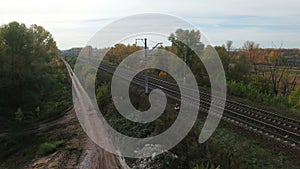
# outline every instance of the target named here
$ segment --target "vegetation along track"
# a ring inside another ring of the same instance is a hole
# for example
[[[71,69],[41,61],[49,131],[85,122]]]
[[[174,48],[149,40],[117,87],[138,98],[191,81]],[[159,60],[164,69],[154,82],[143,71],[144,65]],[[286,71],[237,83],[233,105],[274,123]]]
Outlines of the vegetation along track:
[[[267,111],[236,102],[228,100],[226,102],[225,109],[223,115],[223,119],[234,124],[244,128],[249,129],[254,132],[258,133],[291,147],[296,149],[300,149],[300,121],[286,117]],[[211,105],[218,110],[221,109],[220,105],[221,99],[215,96],[211,96],[217,99],[211,104],[211,97],[210,93],[204,90],[200,90],[200,98],[194,98],[187,95],[181,94],[177,85],[177,84],[166,81],[149,76],[148,75],[150,89],[158,88],[164,91],[168,97],[180,101],[180,96],[184,97],[188,100],[191,105],[195,102],[200,102],[200,109],[207,112]],[[145,78],[143,74],[137,74],[133,80],[133,83],[143,86],[144,84],[144,78]],[[113,73],[115,71],[115,67],[110,65],[104,64],[99,65],[99,69],[103,70],[109,73]],[[130,73],[132,73],[127,70],[123,70],[121,78],[128,79]],[[82,61],[92,65],[95,64],[89,61],[81,59]],[[97,67],[97,65],[93,65]]]

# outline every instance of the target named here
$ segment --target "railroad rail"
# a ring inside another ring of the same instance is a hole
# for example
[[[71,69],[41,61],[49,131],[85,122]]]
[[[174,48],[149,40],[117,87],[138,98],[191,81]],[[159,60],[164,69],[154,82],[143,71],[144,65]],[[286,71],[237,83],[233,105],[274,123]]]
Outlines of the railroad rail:
[[[226,102],[224,111],[222,119],[229,122],[252,131],[263,135],[273,139],[291,147],[298,149],[300,149],[300,121],[293,119],[264,110],[260,109],[233,101],[229,100],[225,100]],[[208,91],[200,90],[200,98],[196,98],[190,97],[181,93],[180,92],[177,84],[166,81],[153,77],[149,76],[148,79],[150,89],[158,88],[165,92],[166,95],[171,98],[180,101],[181,96],[186,98],[189,100],[189,104],[194,105],[192,104],[196,102],[200,103],[200,110],[207,112],[212,105],[214,108],[221,111],[220,101],[225,101],[220,98],[211,95]],[[100,64],[100,66],[94,65],[100,69],[109,73],[114,73],[116,68],[113,66],[105,64]],[[138,74],[133,78],[133,83],[142,86],[144,85],[144,74]],[[129,73],[128,70],[123,70],[121,78],[127,79]],[[95,64],[89,61],[81,60],[91,65]],[[211,102],[211,97],[216,97],[215,102]],[[215,112],[217,114],[219,113]]]

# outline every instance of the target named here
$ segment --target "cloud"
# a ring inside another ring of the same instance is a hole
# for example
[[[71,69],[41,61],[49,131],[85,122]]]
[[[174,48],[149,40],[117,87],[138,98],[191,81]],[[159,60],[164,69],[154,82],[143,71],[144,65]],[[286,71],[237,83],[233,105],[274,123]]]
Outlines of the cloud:
[[[242,41],[246,39],[255,39],[266,42],[273,40],[285,40],[294,47],[299,47],[300,31],[299,21],[300,15],[300,1],[296,0],[277,1],[271,0],[253,0],[249,1],[237,0],[217,0],[213,1],[209,0],[192,0],[188,1],[176,0],[168,0],[162,1],[154,0],[150,1],[142,0],[133,0],[129,1],[115,0],[99,0],[95,1],[91,0],[81,1],[66,0],[62,1],[54,0],[50,1],[30,0],[25,1],[9,0],[2,3],[0,7],[0,24],[6,24],[12,21],[24,22],[28,25],[35,24],[41,25],[51,32],[58,42],[60,48],[65,49],[73,46],[83,46],[95,33],[106,25],[122,17],[140,13],[163,13],[177,16],[190,22],[202,31],[206,32],[213,43],[218,44],[222,41],[226,41],[228,38]]]

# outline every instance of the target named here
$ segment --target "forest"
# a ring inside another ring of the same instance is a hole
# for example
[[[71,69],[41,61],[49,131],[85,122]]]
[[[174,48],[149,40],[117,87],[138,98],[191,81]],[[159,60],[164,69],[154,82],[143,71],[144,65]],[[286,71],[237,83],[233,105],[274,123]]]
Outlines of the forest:
[[[60,60],[61,55],[55,41],[50,33],[41,26],[33,25],[26,27],[26,25],[15,22],[12,22],[8,24],[0,26],[0,108],[1,115],[0,119],[8,118],[8,120],[3,121],[4,125],[9,121],[16,121],[21,123],[25,123],[49,118],[58,114],[69,106],[71,105],[70,98],[70,87],[64,66]]]

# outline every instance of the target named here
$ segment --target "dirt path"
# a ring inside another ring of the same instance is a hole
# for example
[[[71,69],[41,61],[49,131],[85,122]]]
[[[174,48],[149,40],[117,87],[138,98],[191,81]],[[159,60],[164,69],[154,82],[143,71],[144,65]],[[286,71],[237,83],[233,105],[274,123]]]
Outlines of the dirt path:
[[[94,143],[88,138],[87,138],[84,145],[85,145],[84,150],[81,157],[81,161],[78,166],[78,169],[119,169],[124,168],[125,165],[127,167],[126,163],[123,161],[118,157],[117,156],[106,151],[101,148]]]
[[[81,159],[78,168],[83,169],[87,168],[92,169],[116,169],[129,168],[123,160],[119,157],[104,150],[91,141],[88,137],[85,142],[85,146],[84,147],[83,152],[80,158]],[[64,64],[65,64],[72,82],[73,89],[77,97],[77,101],[74,106],[78,106],[76,108],[81,110],[81,112],[77,112],[77,116],[82,119],[88,124],[94,124],[98,125],[100,130],[102,130],[98,132],[103,134],[101,135],[95,133],[96,137],[104,141],[103,143],[112,148],[114,147],[110,139],[102,122],[98,117],[94,117],[94,115],[91,111],[92,104],[86,92],[81,85],[68,63],[63,60]],[[87,117],[86,114],[90,114]]]
[[[104,150],[92,141],[83,130],[75,113],[74,107],[72,107],[55,119],[51,119],[50,121],[46,121],[18,130],[3,130],[0,133],[0,137],[9,137],[20,134],[25,135],[31,135],[43,141],[37,142],[34,148],[32,147],[33,152],[36,153],[34,159],[28,159],[28,161],[22,161],[22,164],[18,165],[13,164],[9,165],[6,161],[6,165],[0,165],[0,168],[4,168],[1,166],[13,166],[13,168],[20,166],[22,168],[31,169],[35,168],[42,169],[64,169],[68,168],[89,169],[125,169],[129,168],[124,160],[120,157]],[[76,82],[77,95],[82,96],[74,106],[80,106],[81,110],[89,113],[89,100],[84,96],[86,95],[79,83],[78,79],[74,79],[72,71],[69,65],[65,63],[72,81],[74,85],[75,80]],[[39,153],[38,146],[40,143],[57,141],[58,140],[63,140],[63,144],[50,154],[43,156]],[[101,133],[105,133],[98,137],[103,137],[106,143],[113,147],[107,133],[106,135],[104,126]],[[20,158],[22,155],[22,150],[19,151],[12,155]],[[88,119],[90,123],[98,123],[88,118]],[[29,147],[34,145],[33,144],[28,144]]]

